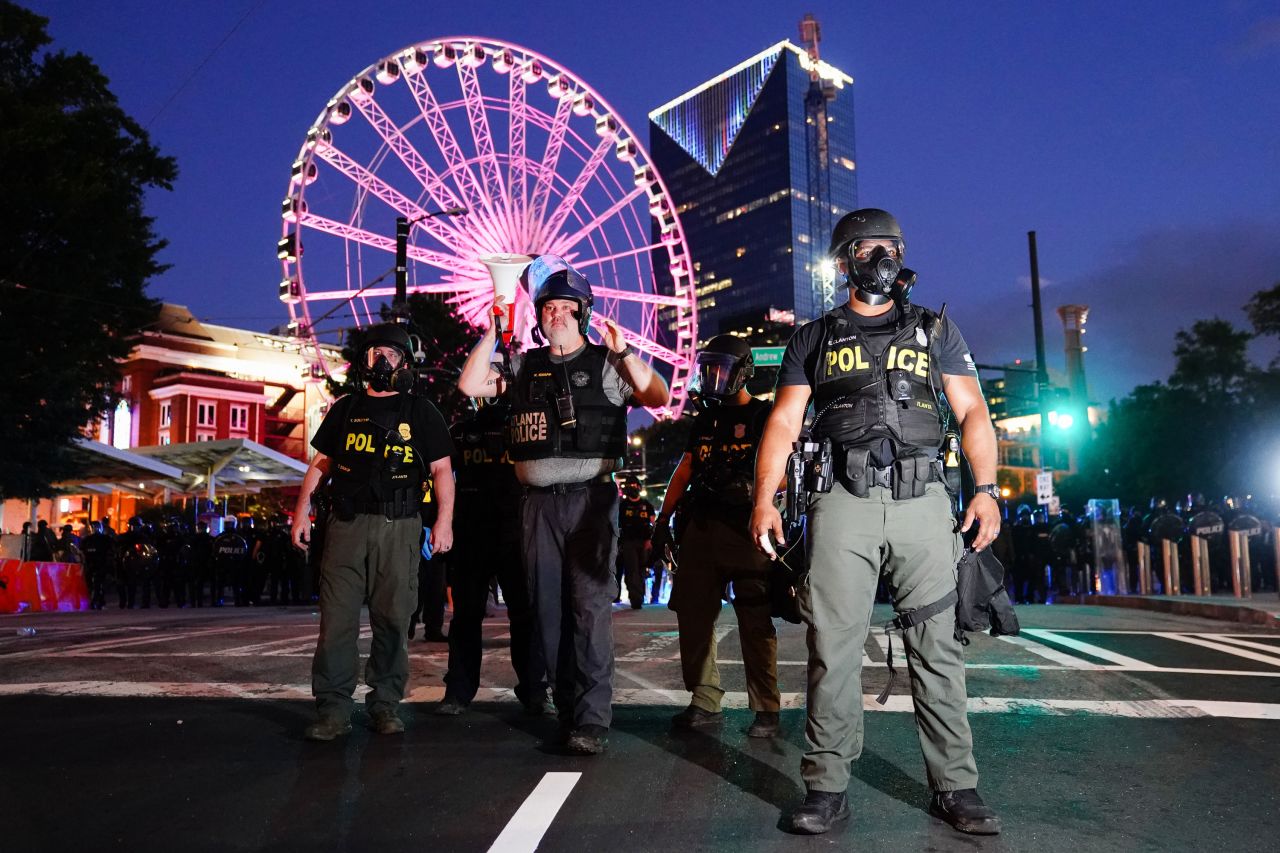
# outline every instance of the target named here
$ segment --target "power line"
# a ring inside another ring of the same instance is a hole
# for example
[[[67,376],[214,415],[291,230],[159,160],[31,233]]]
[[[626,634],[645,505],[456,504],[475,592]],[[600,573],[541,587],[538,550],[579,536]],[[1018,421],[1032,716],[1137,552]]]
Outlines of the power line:
[[[257,0],[232,27],[218,43],[188,75],[182,82],[144,125],[145,129],[150,129],[153,124],[182,93],[195,78],[230,39],[245,21],[264,4],[267,0]]]

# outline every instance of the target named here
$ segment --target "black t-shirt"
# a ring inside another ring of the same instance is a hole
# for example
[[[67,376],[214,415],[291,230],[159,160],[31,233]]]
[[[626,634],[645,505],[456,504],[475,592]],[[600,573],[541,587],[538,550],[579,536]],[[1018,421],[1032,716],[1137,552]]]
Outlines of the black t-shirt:
[[[363,482],[371,479],[381,458],[393,453],[402,455],[406,452],[403,445],[389,443],[380,448],[369,446],[371,436],[384,436],[387,430],[399,430],[402,395],[379,397],[361,394],[342,397],[333,404],[311,441],[312,447],[328,456],[339,458],[343,464],[352,467],[353,476]],[[423,477],[427,479],[430,463],[453,455],[453,443],[442,415],[430,401],[414,396],[409,412],[409,444],[413,454],[423,461]],[[371,493],[355,496],[365,500],[373,497]]]
[[[821,317],[798,328],[787,344],[776,385],[812,385],[811,379],[822,343],[826,326]],[[938,363],[943,374],[978,377],[971,353],[961,333],[949,318],[944,318],[938,341]],[[868,318],[857,314],[846,304],[828,314],[833,319],[842,319],[858,328],[859,332],[869,338],[892,332],[898,320],[899,311],[896,305],[883,315]]]

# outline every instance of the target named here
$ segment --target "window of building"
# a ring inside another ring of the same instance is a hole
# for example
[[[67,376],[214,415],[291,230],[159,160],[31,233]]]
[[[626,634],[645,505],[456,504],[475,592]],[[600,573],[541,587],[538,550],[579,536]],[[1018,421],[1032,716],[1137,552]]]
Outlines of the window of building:
[[[172,421],[172,410],[170,402],[162,402],[160,405],[160,424],[161,428],[170,426]]]
[[[200,431],[196,433],[196,442],[206,442],[215,440],[215,436],[213,432]]]
[[[197,426],[206,426],[211,427],[215,426],[216,410],[216,403],[209,401],[197,401],[197,415],[196,422]]]
[[[158,443],[162,446],[169,445],[171,441],[170,433],[167,431],[159,432],[158,439]]]
[[[114,412],[112,430],[113,446],[119,449],[126,449],[130,448],[132,421],[132,413],[127,400],[120,400]]]
[[[230,415],[230,429],[233,431],[239,431],[243,432],[248,430],[248,413],[249,407],[246,405],[231,405],[229,413]]]

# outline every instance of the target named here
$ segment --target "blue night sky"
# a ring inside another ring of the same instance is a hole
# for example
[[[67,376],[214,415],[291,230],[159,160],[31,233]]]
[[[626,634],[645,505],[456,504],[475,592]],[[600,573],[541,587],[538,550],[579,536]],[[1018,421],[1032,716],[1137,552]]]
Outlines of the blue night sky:
[[[916,300],[935,307],[945,300],[981,363],[1033,355],[1025,232],[1038,231],[1050,366],[1062,365],[1060,326],[1051,309],[1070,301],[1090,304],[1087,365],[1093,397],[1103,400],[1170,373],[1175,329],[1214,314],[1245,324],[1241,306],[1251,294],[1280,280],[1280,4],[1253,0],[1047,3],[777,2],[604,4],[571,0],[550,4],[289,2],[285,0],[42,2],[27,4],[50,19],[56,48],[88,53],[105,72],[126,110],[146,125],[162,151],[177,158],[181,174],[174,193],[154,193],[148,206],[169,246],[162,258],[173,267],[151,285],[152,295],[190,306],[199,318],[263,330],[288,319],[276,296],[280,270],[273,254],[289,169],[307,128],[330,96],[364,66],[409,44],[445,36],[481,35],[510,41],[549,55],[592,85],[643,137],[647,111],[784,37],[796,40],[800,15],[813,11],[823,26],[822,57],[855,78],[860,202],[894,211],[907,231],[908,264],[921,275]]]

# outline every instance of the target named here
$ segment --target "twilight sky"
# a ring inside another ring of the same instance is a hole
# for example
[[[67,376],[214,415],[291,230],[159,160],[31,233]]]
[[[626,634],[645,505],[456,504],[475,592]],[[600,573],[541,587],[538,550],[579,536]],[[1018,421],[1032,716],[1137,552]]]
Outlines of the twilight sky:
[[[822,57],[854,77],[860,203],[894,211],[906,230],[908,264],[920,274],[915,301],[935,307],[945,300],[981,363],[1033,356],[1025,232],[1037,230],[1050,366],[1061,367],[1062,336],[1053,308],[1070,301],[1090,304],[1087,366],[1092,396],[1102,401],[1169,374],[1174,331],[1213,314],[1244,324],[1241,306],[1253,292],[1280,282],[1280,3],[1261,0],[1164,0],[1160,2],[858,2],[608,3],[562,0],[556,3],[298,2],[291,0],[74,0],[29,0],[27,6],[50,18],[55,48],[88,53],[103,69],[126,110],[146,126],[163,152],[176,157],[181,171],[175,190],[149,199],[172,268],[152,283],[151,292],[213,322],[266,330],[288,318],[277,298],[279,207],[304,132],[330,96],[364,66],[411,43],[447,36],[483,35],[522,44],[555,59],[593,86],[643,137],[647,111],[796,31],[801,14],[812,11],[823,25]]]

